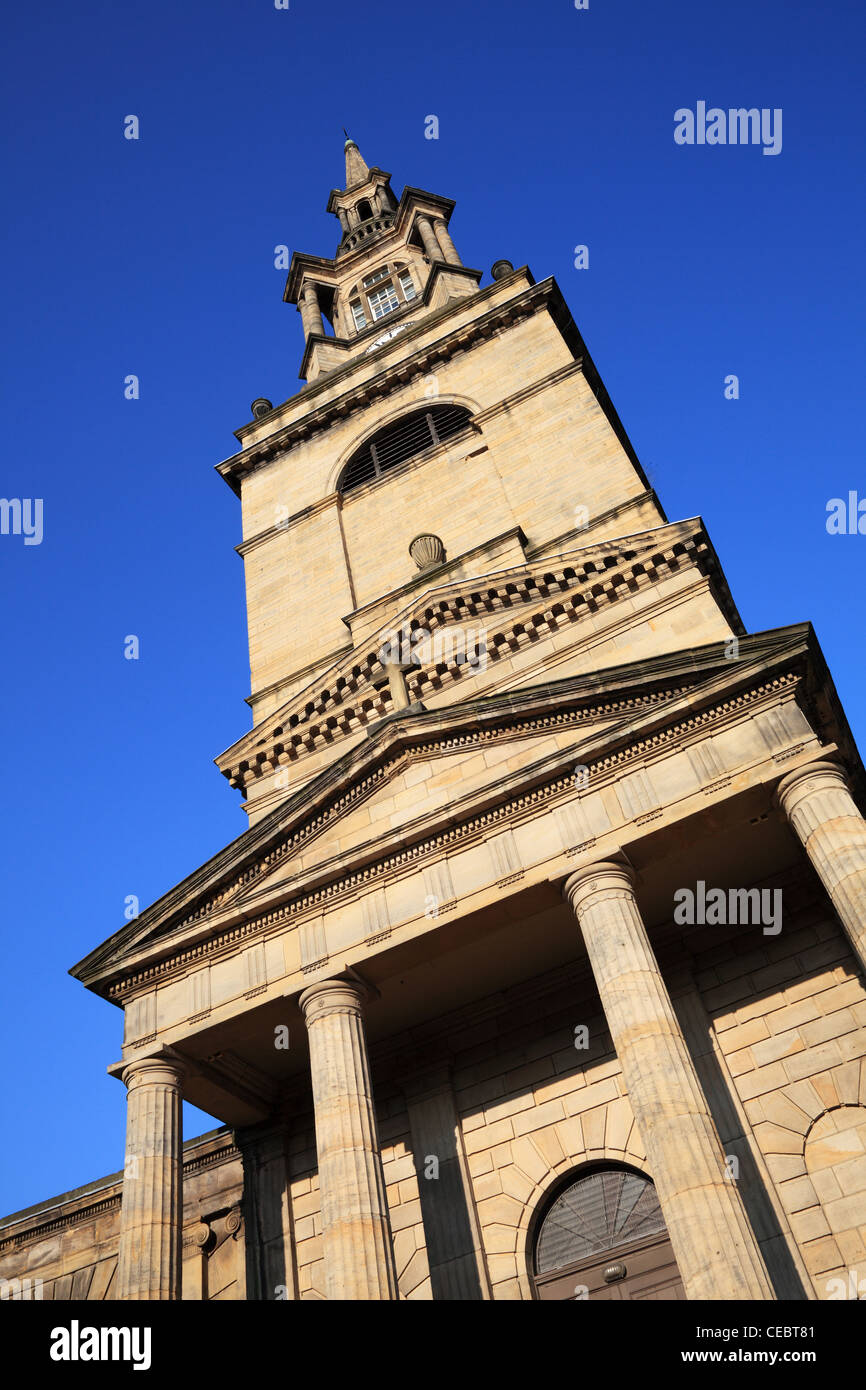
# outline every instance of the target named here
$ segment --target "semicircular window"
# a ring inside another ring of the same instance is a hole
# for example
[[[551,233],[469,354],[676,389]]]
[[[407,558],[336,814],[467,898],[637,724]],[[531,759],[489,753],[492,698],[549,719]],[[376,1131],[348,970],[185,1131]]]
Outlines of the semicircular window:
[[[441,404],[407,414],[386,426],[365,442],[350,459],[341,473],[337,488],[342,493],[378,478],[390,469],[436,446],[463,430],[471,418],[471,412],[464,407],[448,404]]]
[[[654,1186],[648,1178],[629,1169],[605,1169],[579,1178],[568,1186],[553,1203],[542,1222],[536,1242],[536,1273],[541,1275],[664,1232],[666,1228]]]

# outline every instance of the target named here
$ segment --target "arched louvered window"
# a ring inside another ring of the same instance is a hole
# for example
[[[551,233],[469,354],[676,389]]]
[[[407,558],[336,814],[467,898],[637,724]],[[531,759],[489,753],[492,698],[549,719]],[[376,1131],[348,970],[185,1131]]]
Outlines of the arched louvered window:
[[[386,426],[367,441],[352,457],[343,470],[337,488],[343,493],[379,477],[388,470],[420,454],[455,435],[465,428],[471,417],[471,412],[465,408],[451,404],[440,404],[408,414]]]
[[[580,1177],[562,1191],[543,1218],[536,1240],[535,1267],[537,1275],[549,1274],[595,1256],[602,1257],[620,1248],[665,1232],[665,1225],[655,1188],[648,1177],[628,1169],[608,1168]]]

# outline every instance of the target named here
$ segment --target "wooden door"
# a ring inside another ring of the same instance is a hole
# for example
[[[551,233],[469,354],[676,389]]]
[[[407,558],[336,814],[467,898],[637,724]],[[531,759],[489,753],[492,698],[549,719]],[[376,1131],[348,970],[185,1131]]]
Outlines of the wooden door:
[[[579,1262],[544,1278],[536,1277],[536,1291],[538,1299],[575,1301],[586,1298],[594,1301],[655,1300],[681,1300],[685,1297],[682,1283],[669,1239],[665,1236],[650,1243],[617,1249],[601,1261]]]
[[[682,1300],[685,1294],[653,1183],[647,1176],[627,1167],[609,1165],[584,1172],[565,1185],[547,1210],[539,1226],[535,1243],[534,1289],[537,1299],[573,1301],[588,1299],[612,1301],[635,1300]]]

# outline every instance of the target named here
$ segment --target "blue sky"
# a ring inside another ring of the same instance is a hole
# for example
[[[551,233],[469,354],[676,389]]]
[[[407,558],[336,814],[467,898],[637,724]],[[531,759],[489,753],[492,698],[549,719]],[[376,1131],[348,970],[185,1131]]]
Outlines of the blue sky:
[[[735,0],[725,6],[598,0],[579,12],[569,0],[412,6],[293,0],[285,12],[262,0],[80,5],[9,11],[4,106],[5,454],[2,496],[44,499],[43,543],[0,535],[5,661],[0,694],[7,786],[3,816],[3,1122],[0,1211],[8,1213],[122,1166],[125,1092],[104,1070],[119,1055],[121,1014],[68,977],[66,969],[121,925],[128,894],[145,906],[246,828],[246,817],[211,759],[249,726],[239,502],[211,469],[230,452],[255,396],[281,401],[297,389],[302,337],[297,311],[281,303],[284,274],[273,267],[276,244],[332,256],[339,228],[324,209],[329,189],[341,183],[344,123],[370,163],[458,201],[451,231],[466,263],[486,271],[501,256],[558,279],[614,402],[670,517],[703,515],[749,631],[812,620],[860,745],[866,736],[862,611],[866,536],[826,534],[827,499],[865,490],[863,410],[863,8],[853,1],[827,7]],[[675,145],[674,111],[707,105],[783,109],[783,150],[772,158],[756,147]],[[188,1110],[187,1135],[213,1127],[213,1119]],[[140,637],[140,661],[123,659],[125,635]],[[126,374],[140,376],[140,400],[123,399]],[[127,114],[140,117],[140,140],[122,138]],[[724,399],[724,378],[739,376],[740,399]],[[589,269],[574,269],[575,245],[589,246]],[[424,139],[427,115],[439,116],[439,140]]]

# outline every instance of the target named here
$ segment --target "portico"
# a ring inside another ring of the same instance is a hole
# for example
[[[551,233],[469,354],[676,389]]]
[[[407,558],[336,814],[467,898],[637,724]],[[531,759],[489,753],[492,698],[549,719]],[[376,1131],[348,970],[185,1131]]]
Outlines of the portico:
[[[546,768],[529,798],[501,783],[496,755],[485,759],[437,850],[439,829],[437,783],[445,790],[455,716],[424,711],[381,724],[360,765],[350,756],[346,776],[368,782],[374,763],[394,768],[383,787],[398,855],[389,860],[388,834],[375,841],[384,872],[373,872],[364,841],[347,848],[340,869],[349,895],[326,891],[317,855],[310,854],[308,894],[329,907],[310,916],[294,910],[283,927],[268,886],[256,886],[255,902],[276,928],[259,945],[249,942],[257,921],[243,892],[208,941],[213,963],[181,972],[189,1011],[207,995],[199,972],[208,971],[210,1009],[158,1031],[160,1051],[132,1036],[117,1070],[131,1086],[128,1165],[134,1172],[144,1123],[158,1163],[149,1157],[147,1206],[132,1182],[124,1202],[121,1241],[124,1297],[180,1297],[176,1262],[182,1210],[175,1184],[181,1137],[174,1111],[179,1093],[238,1128],[304,1113],[311,1093],[319,1204],[312,1238],[321,1243],[322,1297],[381,1300],[401,1297],[386,1171],[396,1160],[383,1158],[376,1076],[412,1095],[432,1063],[445,1067],[446,1114],[456,1114],[448,1020],[535,978],[542,992],[572,978],[576,1016],[595,993],[635,1132],[641,1136],[643,1170],[653,1178],[687,1297],[738,1299],[778,1297],[754,1223],[755,1201],[745,1204],[718,1127],[734,1100],[701,1080],[702,1043],[682,1027],[676,997],[713,927],[676,927],[676,893],[686,880],[681,844],[706,882],[760,884],[768,862],[784,877],[809,872],[782,808],[791,788],[841,787],[839,764],[829,764],[783,683],[766,713],[757,681],[732,725],[729,702],[713,695],[714,663],[708,654],[702,743],[690,743],[695,697],[679,744],[676,700],[652,712],[661,756],[648,764],[644,738],[638,779],[628,766],[635,739],[619,742],[610,724],[581,739],[581,763],[590,775],[575,781],[571,746],[551,758],[545,738],[523,745],[522,766]],[[485,1249],[487,1231],[472,1174],[472,1130],[458,1117],[454,1170],[466,1212],[453,1261],[483,1270],[479,1296],[503,1296],[487,1266],[517,1256]],[[847,874],[832,868],[835,801],[804,837],[830,885],[857,883],[858,811],[844,822]],[[424,818],[412,837],[426,852],[415,860],[404,828],[415,803],[402,797],[420,755],[426,760]],[[405,1184],[420,1196],[427,1153],[416,1152],[409,1134]],[[162,952],[152,978],[170,1000],[170,958]],[[745,926],[755,951],[773,947],[757,924]],[[577,1163],[584,1134],[556,1141]],[[130,1271],[165,1266],[159,1288]],[[132,1028],[167,1013],[138,1005]],[[722,709],[726,743],[713,731],[712,708]],[[414,1037],[419,1027],[437,1041],[421,1052]],[[521,715],[549,727],[551,708]],[[498,735],[507,742],[517,714],[512,708]],[[479,816],[491,828],[481,842],[471,834]],[[798,1265],[791,1230],[777,1233]],[[444,753],[431,761],[431,736],[440,738]],[[774,657],[788,665],[797,640]],[[493,753],[495,724],[489,722],[484,743]],[[746,850],[737,844],[745,825],[753,827]],[[264,961],[260,984],[254,981],[256,951]],[[274,1045],[280,1029],[290,1038],[287,1050]],[[292,1162],[287,1158],[283,1182],[289,1193]],[[748,1124],[749,1143],[761,1158],[754,1129]],[[583,1059],[576,1052],[571,1069],[579,1078]],[[331,859],[326,882],[339,882]],[[420,1204],[417,1227],[431,1219]]]

